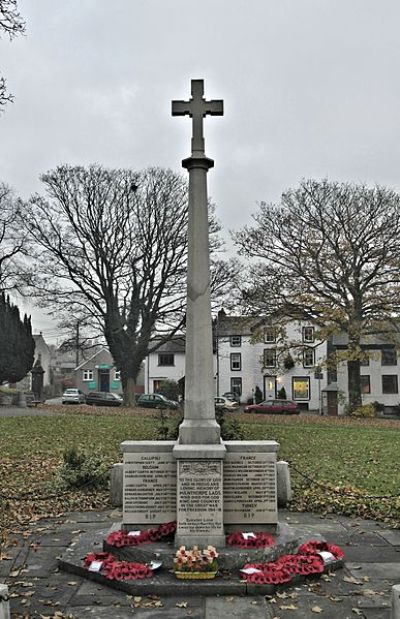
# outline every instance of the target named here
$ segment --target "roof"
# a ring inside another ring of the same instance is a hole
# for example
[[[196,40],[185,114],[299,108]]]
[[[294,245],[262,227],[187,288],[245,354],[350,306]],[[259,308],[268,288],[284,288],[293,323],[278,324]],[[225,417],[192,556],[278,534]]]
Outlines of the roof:
[[[185,353],[185,336],[174,336],[169,340],[160,345],[154,352],[159,353]],[[155,339],[151,341],[151,349],[155,345],[161,340],[159,339]]]
[[[260,325],[261,317],[237,316],[228,316],[220,312],[214,324],[215,326],[215,334],[219,337],[225,337],[233,335],[251,335],[254,329]]]
[[[103,347],[95,353],[90,357],[82,362],[80,365],[75,368],[75,370],[77,370],[81,368],[85,365],[90,361],[100,354],[100,353],[105,351],[106,352],[109,354],[110,354],[109,350],[107,348]]]

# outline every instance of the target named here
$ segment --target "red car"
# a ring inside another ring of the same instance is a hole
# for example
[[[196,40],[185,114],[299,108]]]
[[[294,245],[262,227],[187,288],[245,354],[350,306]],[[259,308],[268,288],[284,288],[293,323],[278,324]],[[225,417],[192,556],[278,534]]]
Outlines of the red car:
[[[262,402],[258,404],[249,405],[244,408],[244,412],[249,413],[258,413],[281,414],[299,414],[300,411],[296,402],[289,400],[279,399],[274,400],[269,400]]]

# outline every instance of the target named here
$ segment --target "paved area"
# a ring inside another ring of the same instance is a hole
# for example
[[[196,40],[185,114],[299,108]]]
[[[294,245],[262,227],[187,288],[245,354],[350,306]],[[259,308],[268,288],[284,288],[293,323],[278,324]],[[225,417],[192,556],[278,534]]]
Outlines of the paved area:
[[[27,619],[35,617],[50,619],[125,618],[150,619],[158,618],[170,619],[190,617],[196,619],[306,619],[319,616],[324,619],[352,619],[359,617],[366,619],[390,619],[390,587],[400,582],[400,530],[393,530],[379,523],[341,517],[320,517],[316,515],[295,513],[282,510],[279,517],[282,521],[319,533],[329,541],[342,547],[345,552],[345,568],[297,587],[282,590],[273,596],[242,597],[222,594],[214,597],[186,596],[173,597],[163,596],[130,596],[70,574],[59,571],[56,557],[61,555],[79,533],[106,528],[121,515],[113,511],[74,513],[57,520],[39,521],[25,537],[16,537],[15,544],[1,550],[0,581],[9,585],[11,596],[11,619]]]

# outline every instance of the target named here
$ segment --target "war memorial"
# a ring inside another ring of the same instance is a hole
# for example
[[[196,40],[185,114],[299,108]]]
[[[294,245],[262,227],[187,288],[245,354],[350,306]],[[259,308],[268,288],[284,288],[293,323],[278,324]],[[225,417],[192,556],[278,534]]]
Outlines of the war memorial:
[[[214,164],[213,160],[206,156],[203,123],[206,115],[223,115],[223,102],[219,100],[205,100],[203,80],[192,80],[190,100],[172,102],[172,116],[189,116],[192,121],[191,156],[181,161],[189,176],[189,196],[185,390],[184,416],[177,441],[145,441],[125,440],[121,445],[123,456],[122,522],[116,522],[110,531],[99,531],[96,537],[83,535],[67,551],[60,560],[60,568],[80,574],[131,593],[139,592],[173,595],[177,586],[185,588],[186,594],[217,595],[220,591],[230,595],[273,591],[276,584],[292,581],[287,570],[285,579],[261,577],[253,584],[240,578],[240,570],[248,563],[274,561],[295,551],[309,538],[285,524],[279,523],[278,514],[279,484],[290,485],[286,462],[277,483],[277,454],[279,445],[274,440],[250,441],[222,441],[215,416],[210,288],[209,241],[207,184],[207,174]],[[178,582],[173,575],[175,549],[183,548],[215,548],[218,553],[219,576],[213,580]],[[102,568],[112,552],[119,557],[120,564],[151,566],[145,578],[130,576],[128,566],[125,576],[122,568],[113,572],[115,579],[102,575]],[[341,565],[340,557],[328,552],[313,561],[318,564],[319,571]],[[308,574],[305,564],[313,560],[303,559],[302,569],[297,574]],[[260,568],[250,568],[249,574],[260,574]],[[236,537],[240,542],[237,547],[228,544]]]

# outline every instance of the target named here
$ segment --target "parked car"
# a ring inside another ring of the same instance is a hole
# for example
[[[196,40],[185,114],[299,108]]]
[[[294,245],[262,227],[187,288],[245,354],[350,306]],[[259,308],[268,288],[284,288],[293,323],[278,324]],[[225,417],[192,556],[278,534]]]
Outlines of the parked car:
[[[137,405],[142,407],[151,408],[167,408],[175,410],[179,408],[179,403],[175,401],[167,399],[166,397],[160,394],[141,394],[137,399]]]
[[[76,388],[67,388],[62,395],[62,404],[77,403],[77,404],[84,403],[85,403],[86,399],[84,393],[78,389]]]
[[[232,401],[224,397],[216,397],[214,398],[215,404],[215,408],[218,410],[232,411],[237,409],[240,407],[239,406],[238,402]]]
[[[90,392],[86,397],[86,402],[88,405],[109,406],[121,406],[123,403],[123,398],[118,394],[106,392]]]
[[[274,400],[267,400],[260,403],[256,404],[249,405],[244,408],[244,413],[252,413],[283,414],[299,414],[300,412],[299,408],[297,403],[291,400],[278,399]]]
[[[225,392],[227,393],[223,393],[222,396],[223,397],[233,402],[238,402],[236,403],[240,404],[240,397],[236,394],[233,392]]]

